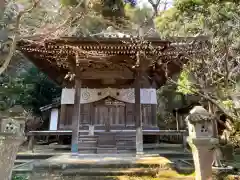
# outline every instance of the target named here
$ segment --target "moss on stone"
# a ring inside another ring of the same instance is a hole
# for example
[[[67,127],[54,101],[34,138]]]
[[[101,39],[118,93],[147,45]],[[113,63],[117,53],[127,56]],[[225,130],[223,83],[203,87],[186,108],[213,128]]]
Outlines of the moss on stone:
[[[161,171],[155,176],[157,177],[145,176],[141,177],[131,176],[124,176],[116,177],[117,179],[115,180],[159,180],[159,179],[163,180],[167,180],[167,179],[169,180],[174,178],[175,179],[179,179],[177,178],[182,179],[194,179],[194,173],[189,175],[181,174],[177,173],[176,171],[170,170],[164,170],[166,171]]]

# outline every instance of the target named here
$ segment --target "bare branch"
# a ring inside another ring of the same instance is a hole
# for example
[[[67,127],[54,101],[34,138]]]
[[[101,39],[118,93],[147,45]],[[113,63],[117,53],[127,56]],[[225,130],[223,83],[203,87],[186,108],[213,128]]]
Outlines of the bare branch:
[[[15,52],[16,48],[17,41],[19,34],[19,30],[20,22],[21,18],[24,14],[29,13],[39,4],[40,0],[33,0],[33,3],[31,7],[27,9],[20,12],[19,13],[17,16],[16,21],[14,32],[14,34],[12,38],[12,40],[9,51],[8,55],[6,56],[2,62],[3,62],[2,66],[0,68],[0,74],[2,74],[6,69],[10,63],[11,60]]]

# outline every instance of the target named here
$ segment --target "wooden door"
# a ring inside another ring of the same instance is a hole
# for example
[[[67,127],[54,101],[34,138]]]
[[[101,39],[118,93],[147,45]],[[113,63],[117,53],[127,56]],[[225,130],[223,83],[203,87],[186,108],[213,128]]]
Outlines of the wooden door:
[[[81,119],[80,124],[83,125],[87,125],[91,124],[90,118],[91,120],[90,115],[91,110],[90,112],[91,108],[90,110],[91,107],[91,104],[81,104]]]
[[[108,108],[105,106],[101,105],[97,105],[96,107],[95,105],[95,114],[94,125],[99,125],[104,126],[107,118],[108,118]]]
[[[96,116],[95,123],[96,121],[95,125],[98,125],[103,126],[106,131],[110,131],[110,124],[109,120],[110,120],[109,114],[110,110],[107,106],[100,105],[95,108],[96,110]]]
[[[95,114],[93,122],[94,125],[104,127],[107,131],[112,127],[123,126],[127,125],[124,123],[126,122],[125,119],[126,118],[125,113],[125,106],[119,105],[107,105],[102,102],[98,102],[94,104]]]
[[[143,126],[149,127],[147,126],[153,126],[152,119],[151,109],[151,105],[143,104],[142,107],[142,116]]]
[[[125,114],[126,119],[125,120],[126,126],[135,126],[135,122],[134,111],[135,109],[134,108],[135,104],[126,103],[125,111],[126,115]]]
[[[123,106],[108,106],[109,118],[109,122],[111,126],[125,126],[125,107]]]

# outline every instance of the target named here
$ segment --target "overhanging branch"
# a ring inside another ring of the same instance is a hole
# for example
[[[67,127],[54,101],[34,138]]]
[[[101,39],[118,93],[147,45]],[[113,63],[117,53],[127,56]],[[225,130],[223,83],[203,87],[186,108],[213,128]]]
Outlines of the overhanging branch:
[[[233,123],[233,118],[234,120],[235,116],[227,111],[221,106],[219,104],[216,100],[213,99],[209,96],[202,93],[198,91],[193,89],[189,89],[182,85],[170,78],[168,78],[169,81],[179,86],[192,92],[193,93],[198,95],[209,101],[213,104],[229,118],[232,123]]]
[[[33,0],[33,3],[31,7],[23,11],[19,12],[19,14],[17,15],[15,27],[12,39],[12,42],[10,47],[9,52],[5,59],[1,62],[3,62],[3,64],[0,68],[0,74],[2,74],[7,68],[10,63],[11,60],[16,50],[16,46],[19,34],[18,36],[18,34],[20,23],[21,18],[24,14],[29,13],[39,4],[40,0]]]

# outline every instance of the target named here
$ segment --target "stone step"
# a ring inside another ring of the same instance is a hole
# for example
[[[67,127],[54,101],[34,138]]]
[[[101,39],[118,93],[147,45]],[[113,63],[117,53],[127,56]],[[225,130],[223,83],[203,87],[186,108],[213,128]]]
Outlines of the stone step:
[[[96,148],[98,146],[95,144],[86,144],[88,143],[82,144],[80,143],[78,146],[79,150],[81,148],[87,148],[85,149],[90,148]]]
[[[192,158],[192,154],[181,151],[158,151],[158,154],[161,156],[165,157],[169,159],[188,159]]]
[[[117,150],[136,150],[136,147],[134,146],[119,146],[118,145]]]
[[[107,145],[97,145],[98,148],[116,148],[116,145],[109,145],[105,144]]]
[[[152,176],[156,175],[157,171],[157,169],[136,168],[132,168],[124,169],[126,168],[121,169],[121,168],[116,169],[108,168],[93,168],[89,169],[71,169],[62,171],[62,176],[69,176],[74,175],[74,176],[78,175],[85,176],[124,176]]]
[[[136,144],[136,142],[132,141],[117,141],[116,144],[120,144],[118,145],[123,144]]]
[[[18,153],[16,159],[19,160],[34,160],[43,159],[47,159],[53,157],[55,154],[56,156],[56,153],[52,154],[54,153],[23,153],[25,154],[21,153]]]
[[[85,150],[81,149],[77,152],[79,152],[79,154],[96,154],[97,152],[97,150],[95,149],[89,149]]]
[[[14,162],[15,167],[17,165],[19,165],[25,163],[31,162],[33,160],[20,159],[16,159]]]
[[[67,149],[67,150],[71,149],[71,145],[67,145],[55,144],[50,144],[49,147],[50,148],[57,150],[59,149],[59,150],[63,149]]]
[[[135,142],[137,140],[135,138],[133,139],[128,138],[130,139],[127,138],[123,138],[121,139],[116,139],[117,142],[123,142],[121,141],[126,142],[130,142],[128,141],[132,142]]]
[[[85,150],[89,149],[89,150],[98,148],[96,147],[89,147],[79,146],[79,148],[78,146],[79,150]]]
[[[78,137],[79,139],[88,140],[97,140],[99,138],[97,137]]]
[[[172,148],[173,150],[179,148],[181,148],[182,150],[183,146],[182,144],[174,144],[162,143],[158,144],[160,143],[152,143],[150,144],[144,144],[144,148],[147,148],[145,149],[150,148],[159,148],[163,149],[167,148],[168,149]]]
[[[93,137],[88,138],[84,137],[85,138],[79,137],[78,140],[81,141],[97,141],[97,138],[93,138]]]
[[[79,140],[79,143],[83,143],[96,144],[98,142],[95,140],[83,141]]]
[[[84,135],[80,134],[79,137],[84,138],[98,138],[98,135]]]
[[[97,147],[97,153],[100,154],[116,154],[117,152],[117,148],[115,147],[116,148],[112,147],[103,147],[105,148],[101,147]]]
[[[96,147],[97,146],[97,142],[79,142],[78,145],[80,147]]]
[[[97,153],[97,147],[96,146],[92,147],[89,147],[79,146],[79,149],[78,150],[80,154],[89,154],[93,153],[93,154]]]
[[[117,150],[117,154],[122,154],[133,153],[131,154],[136,153],[136,149],[133,149],[129,148],[127,149],[119,149]]]
[[[105,163],[107,164],[101,163],[102,164],[97,163],[93,164],[95,163],[78,164],[73,164],[69,165],[64,169],[104,169],[102,168],[111,169],[121,169],[138,168],[153,168],[164,169],[170,166],[166,166],[166,164],[154,164],[142,163],[129,163],[121,162],[121,161],[117,163]],[[44,166],[41,166],[37,168],[47,168],[47,166],[43,167]],[[53,168],[56,169],[61,169],[61,167],[57,167],[59,168]]]
[[[120,139],[124,138],[127,139],[125,138],[130,139],[136,139],[136,135],[132,136],[128,136],[125,135],[121,136],[116,136],[116,139]]]
[[[136,149],[136,145],[117,145],[117,147],[116,145],[117,149]]]
[[[116,136],[135,136],[137,134],[134,132],[116,132]]]
[[[78,169],[96,169],[94,170],[101,169],[120,169],[139,168],[152,168],[165,169],[169,167],[169,165],[165,162],[164,161],[159,163],[160,162],[149,162],[151,163],[145,162],[141,162],[141,160],[138,162],[131,162],[123,160],[121,160],[110,162],[104,162],[107,161],[108,157],[111,159],[111,155],[110,157],[106,155],[106,160],[103,159],[99,164],[99,162],[91,161],[87,161],[89,160],[84,161],[84,157],[80,159],[85,162],[77,163],[69,163],[71,164],[65,163],[67,164],[59,163],[49,164],[48,162],[44,163],[35,163],[34,168],[35,169],[45,169],[47,170],[50,166],[52,169],[53,170],[59,170]],[[104,153],[103,155],[99,155],[99,156],[104,157]],[[87,156],[89,155],[85,155],[83,156]],[[119,155],[119,156],[123,157],[120,155]]]
[[[90,178],[95,176],[101,177],[108,176],[132,176],[136,177],[145,176],[153,176],[160,172],[164,173],[165,170],[176,166],[169,165],[170,161],[163,157],[160,157],[156,154],[146,154],[142,157],[136,158],[135,154],[120,154],[108,155],[112,153],[108,153],[104,154],[87,155],[83,152],[79,154],[78,158],[71,158],[71,155],[67,154],[62,156],[51,158],[47,160],[43,161],[37,161],[32,167],[35,167],[28,172],[33,179],[38,179],[45,180],[56,179],[51,177],[45,177],[41,176],[49,172],[49,174],[57,177],[61,175],[61,178],[55,180],[69,179],[71,177],[70,179],[88,180],[92,180],[95,178]],[[20,169],[19,172],[13,171],[19,174],[24,173],[27,169],[21,168]],[[80,178],[84,176],[89,177],[89,178]],[[184,172],[189,170],[188,166],[187,168]],[[36,176],[32,176],[33,172]],[[106,151],[106,148],[101,149]],[[24,171],[20,172],[21,169]],[[175,179],[174,177],[170,179]],[[89,149],[87,152],[89,153]],[[84,148],[81,149],[84,150]],[[94,148],[91,149],[94,150]]]
[[[120,135],[122,136],[117,135],[116,138],[119,139],[123,138],[136,139],[136,135],[131,136],[133,135]]]

